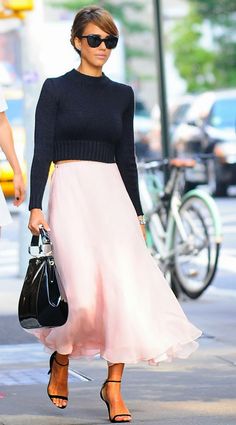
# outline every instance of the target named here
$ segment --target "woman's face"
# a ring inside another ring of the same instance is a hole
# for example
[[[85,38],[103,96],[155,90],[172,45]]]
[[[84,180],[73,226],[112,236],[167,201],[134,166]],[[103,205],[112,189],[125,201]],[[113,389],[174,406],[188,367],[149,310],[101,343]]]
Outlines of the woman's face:
[[[77,36],[74,40],[75,44],[75,47],[81,51],[81,60],[86,62],[90,65],[101,68],[105,64],[109,57],[111,53],[111,49],[107,49],[103,41],[98,47],[94,48],[89,46],[86,38],[79,39]],[[111,34],[105,32],[93,23],[88,23],[82,35],[89,35],[93,34],[100,35],[101,39],[106,37]]]

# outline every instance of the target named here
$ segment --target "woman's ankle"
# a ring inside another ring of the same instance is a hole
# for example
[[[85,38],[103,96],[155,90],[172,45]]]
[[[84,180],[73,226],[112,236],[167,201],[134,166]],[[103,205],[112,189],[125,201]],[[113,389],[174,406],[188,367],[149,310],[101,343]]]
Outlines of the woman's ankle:
[[[63,366],[67,366],[69,363],[68,355],[61,354],[57,352],[55,358],[56,356],[56,362],[61,365]]]
[[[107,380],[116,381],[121,381],[122,379],[124,368],[125,364],[123,363],[115,363],[108,367],[108,375]]]

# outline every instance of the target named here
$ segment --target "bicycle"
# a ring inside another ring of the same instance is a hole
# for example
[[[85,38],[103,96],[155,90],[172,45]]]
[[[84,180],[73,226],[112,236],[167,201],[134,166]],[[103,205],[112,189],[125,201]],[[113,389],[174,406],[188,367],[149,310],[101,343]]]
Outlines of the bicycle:
[[[215,202],[211,196],[202,190],[194,189],[182,194],[181,186],[183,186],[185,169],[195,167],[196,160],[177,159],[142,161],[138,163],[140,194],[146,220],[147,245],[152,255],[157,261],[159,266],[169,281],[176,296],[182,291],[191,298],[195,299],[201,295],[211,283],[216,273],[222,239],[221,223],[218,209]],[[166,185],[162,185],[158,172],[166,166],[170,166],[170,176]]]

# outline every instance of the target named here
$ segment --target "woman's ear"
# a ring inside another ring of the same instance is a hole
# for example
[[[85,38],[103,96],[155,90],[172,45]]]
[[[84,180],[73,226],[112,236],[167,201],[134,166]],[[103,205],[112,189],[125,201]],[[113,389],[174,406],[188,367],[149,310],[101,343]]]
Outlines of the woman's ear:
[[[79,50],[81,50],[81,42],[79,38],[77,37],[75,37],[74,40],[75,47]]]

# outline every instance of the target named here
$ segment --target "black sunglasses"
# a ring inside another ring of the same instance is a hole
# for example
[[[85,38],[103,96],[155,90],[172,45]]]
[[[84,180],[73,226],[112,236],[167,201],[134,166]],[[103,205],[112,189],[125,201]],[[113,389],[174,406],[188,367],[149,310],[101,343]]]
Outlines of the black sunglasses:
[[[95,34],[92,34],[88,35],[82,35],[78,37],[81,38],[86,38],[89,46],[93,48],[100,46],[100,44],[104,41],[106,48],[110,49],[114,49],[116,46],[118,42],[118,37],[113,35],[110,35],[105,38],[101,38],[100,35]]]

